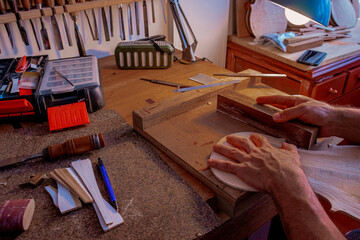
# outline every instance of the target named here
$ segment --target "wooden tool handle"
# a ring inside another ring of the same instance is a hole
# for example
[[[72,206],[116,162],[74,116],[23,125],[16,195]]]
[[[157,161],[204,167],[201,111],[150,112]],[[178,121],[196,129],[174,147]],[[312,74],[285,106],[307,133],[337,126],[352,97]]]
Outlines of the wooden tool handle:
[[[40,4],[41,5],[42,4],[42,0],[34,0],[35,4],[38,4],[36,5]]]
[[[31,5],[30,0],[23,0],[21,1],[23,6],[26,11],[27,9],[27,11],[31,9]]]
[[[59,6],[65,6],[65,0],[56,0],[56,4]]]
[[[84,3],[86,1],[84,0],[78,0],[79,3]]]
[[[50,7],[54,7],[55,5],[55,0],[45,0],[47,6]]]
[[[87,136],[77,138],[69,140],[62,144],[58,144],[50,146],[47,148],[48,154],[48,158],[50,159],[54,159],[64,155],[75,155],[84,153],[93,150],[101,148],[105,146],[105,142],[102,133],[98,134]]]
[[[9,5],[12,12],[16,14],[18,13],[18,8],[16,0],[8,0]]]
[[[6,9],[4,0],[0,0],[0,12],[1,14],[5,14],[6,13]]]
[[[76,0],[69,0],[68,3],[70,5],[77,3],[76,2]]]

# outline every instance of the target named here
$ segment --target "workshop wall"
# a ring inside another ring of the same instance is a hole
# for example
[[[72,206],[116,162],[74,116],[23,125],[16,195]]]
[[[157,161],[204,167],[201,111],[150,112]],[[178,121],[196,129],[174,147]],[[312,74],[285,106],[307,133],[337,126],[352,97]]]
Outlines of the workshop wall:
[[[207,57],[216,64],[225,67],[227,37],[228,33],[228,25],[230,0],[200,0],[196,1],[188,0],[180,0],[181,5],[199,43],[194,54],[199,57]],[[38,18],[32,19],[40,42],[41,50],[38,49],[32,29],[29,20],[24,20],[20,22],[25,28],[29,37],[30,45],[26,47],[21,38],[16,22],[9,23],[12,30],[14,42],[14,49],[12,49],[5,28],[4,24],[0,24],[0,58],[7,58],[20,57],[26,55],[41,55],[48,54],[50,59],[54,59],[78,56],[78,50],[76,44],[73,21],[67,13],[66,18],[69,27],[73,42],[73,46],[69,46],[67,40],[62,18],[60,15],[56,15],[57,21],[59,25],[64,49],[56,52],[51,23],[50,16],[42,17],[50,39],[51,50],[44,50],[40,35],[41,24]],[[85,49],[88,55],[94,55],[99,58],[114,54],[115,47],[120,42],[119,11],[117,6],[112,6],[112,10],[114,29],[114,37],[111,37],[110,41],[105,41],[105,34],[104,34],[100,8],[95,10],[100,39],[98,40],[93,40],[91,34],[85,15],[83,11],[78,12],[78,20],[81,32],[83,36]],[[156,19],[156,23],[152,23],[151,14],[151,2],[147,0],[147,4],[149,21],[149,29],[150,35],[162,34],[168,37],[168,40],[173,41],[177,48],[182,49],[180,40],[168,6],[164,6],[167,20],[167,24],[165,24],[162,11],[161,0],[154,0]],[[126,40],[134,40],[144,37],[142,0],[139,2],[140,18],[140,35],[136,35],[136,31],[133,35],[129,36],[128,21],[126,6],[123,6],[124,22],[126,36]],[[135,24],[134,4],[132,2],[132,13],[133,29],[136,29]],[[108,20],[109,18],[109,7],[105,7]],[[91,11],[87,10],[91,22]]]

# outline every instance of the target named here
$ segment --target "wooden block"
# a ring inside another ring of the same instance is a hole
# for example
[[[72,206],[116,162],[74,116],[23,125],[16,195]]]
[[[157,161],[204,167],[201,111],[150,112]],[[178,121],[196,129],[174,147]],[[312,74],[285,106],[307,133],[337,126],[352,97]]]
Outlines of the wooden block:
[[[65,183],[67,187],[72,189],[73,191],[71,192],[76,192],[76,193],[84,203],[89,203],[93,202],[93,200],[89,193],[83,188],[80,185],[72,176],[67,169],[63,168],[64,169],[55,169],[54,171],[59,178]]]
[[[78,197],[71,194],[69,190],[64,186],[60,183],[58,181],[57,185],[58,189],[58,195],[57,193],[58,201],[58,207],[62,215],[63,214],[64,214],[82,207],[81,203]]]
[[[137,1],[135,0],[98,0],[94,1],[79,3],[69,5],[65,5],[65,12],[71,13],[69,12],[75,12],[88,9],[104,7],[115,5],[119,4],[126,3],[128,4]]]
[[[16,17],[15,14],[11,13],[5,13],[7,14],[0,15],[0,24],[14,22],[16,21]]]
[[[15,232],[24,231],[28,229],[30,225],[34,213],[35,207],[35,203],[34,199],[22,199],[18,200],[6,200],[0,208],[0,232]]]
[[[28,11],[21,11],[19,12],[19,16],[21,20],[25,20],[34,18],[38,18],[41,17],[41,13],[39,9],[32,9]]]
[[[105,202],[104,202],[96,181],[91,162],[88,158],[84,160],[80,160],[72,162],[72,166],[79,176],[89,191],[93,198],[99,210],[100,211],[104,221],[107,225],[109,225],[114,222],[113,221],[106,207]]]
[[[258,104],[252,99],[241,94],[233,92],[226,92],[226,93],[218,95],[217,110],[234,118],[244,122],[244,121],[264,132],[272,136],[284,138],[288,142],[302,148],[308,149],[315,143],[318,132],[318,127],[304,124],[298,121],[291,121],[283,123],[275,123],[272,118],[273,114],[278,111],[273,107]]]
[[[314,38],[316,39],[311,39],[299,42],[288,44],[286,48],[286,52],[288,53],[292,53],[309,49],[317,47],[322,46],[323,42],[324,42],[322,38]]]

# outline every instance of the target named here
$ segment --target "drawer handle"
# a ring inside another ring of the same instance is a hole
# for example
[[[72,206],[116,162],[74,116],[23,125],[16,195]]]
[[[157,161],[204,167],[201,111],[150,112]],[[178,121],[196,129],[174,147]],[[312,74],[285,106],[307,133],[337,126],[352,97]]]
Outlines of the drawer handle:
[[[334,95],[338,93],[338,91],[336,89],[330,88],[329,91],[330,94],[334,94]]]

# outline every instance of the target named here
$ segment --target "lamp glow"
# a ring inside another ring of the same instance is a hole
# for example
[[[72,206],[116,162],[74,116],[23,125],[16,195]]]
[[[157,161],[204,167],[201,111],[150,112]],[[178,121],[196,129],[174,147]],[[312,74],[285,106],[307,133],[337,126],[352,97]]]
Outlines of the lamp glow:
[[[286,8],[285,10],[285,14],[286,18],[291,24],[301,26],[299,25],[304,25],[310,21],[311,21],[311,19],[290,9]]]
[[[269,0],[272,2],[277,5],[281,7],[290,9],[309,18],[313,21],[322,25],[327,26],[328,26],[330,18],[331,10],[331,1],[329,0]]]

